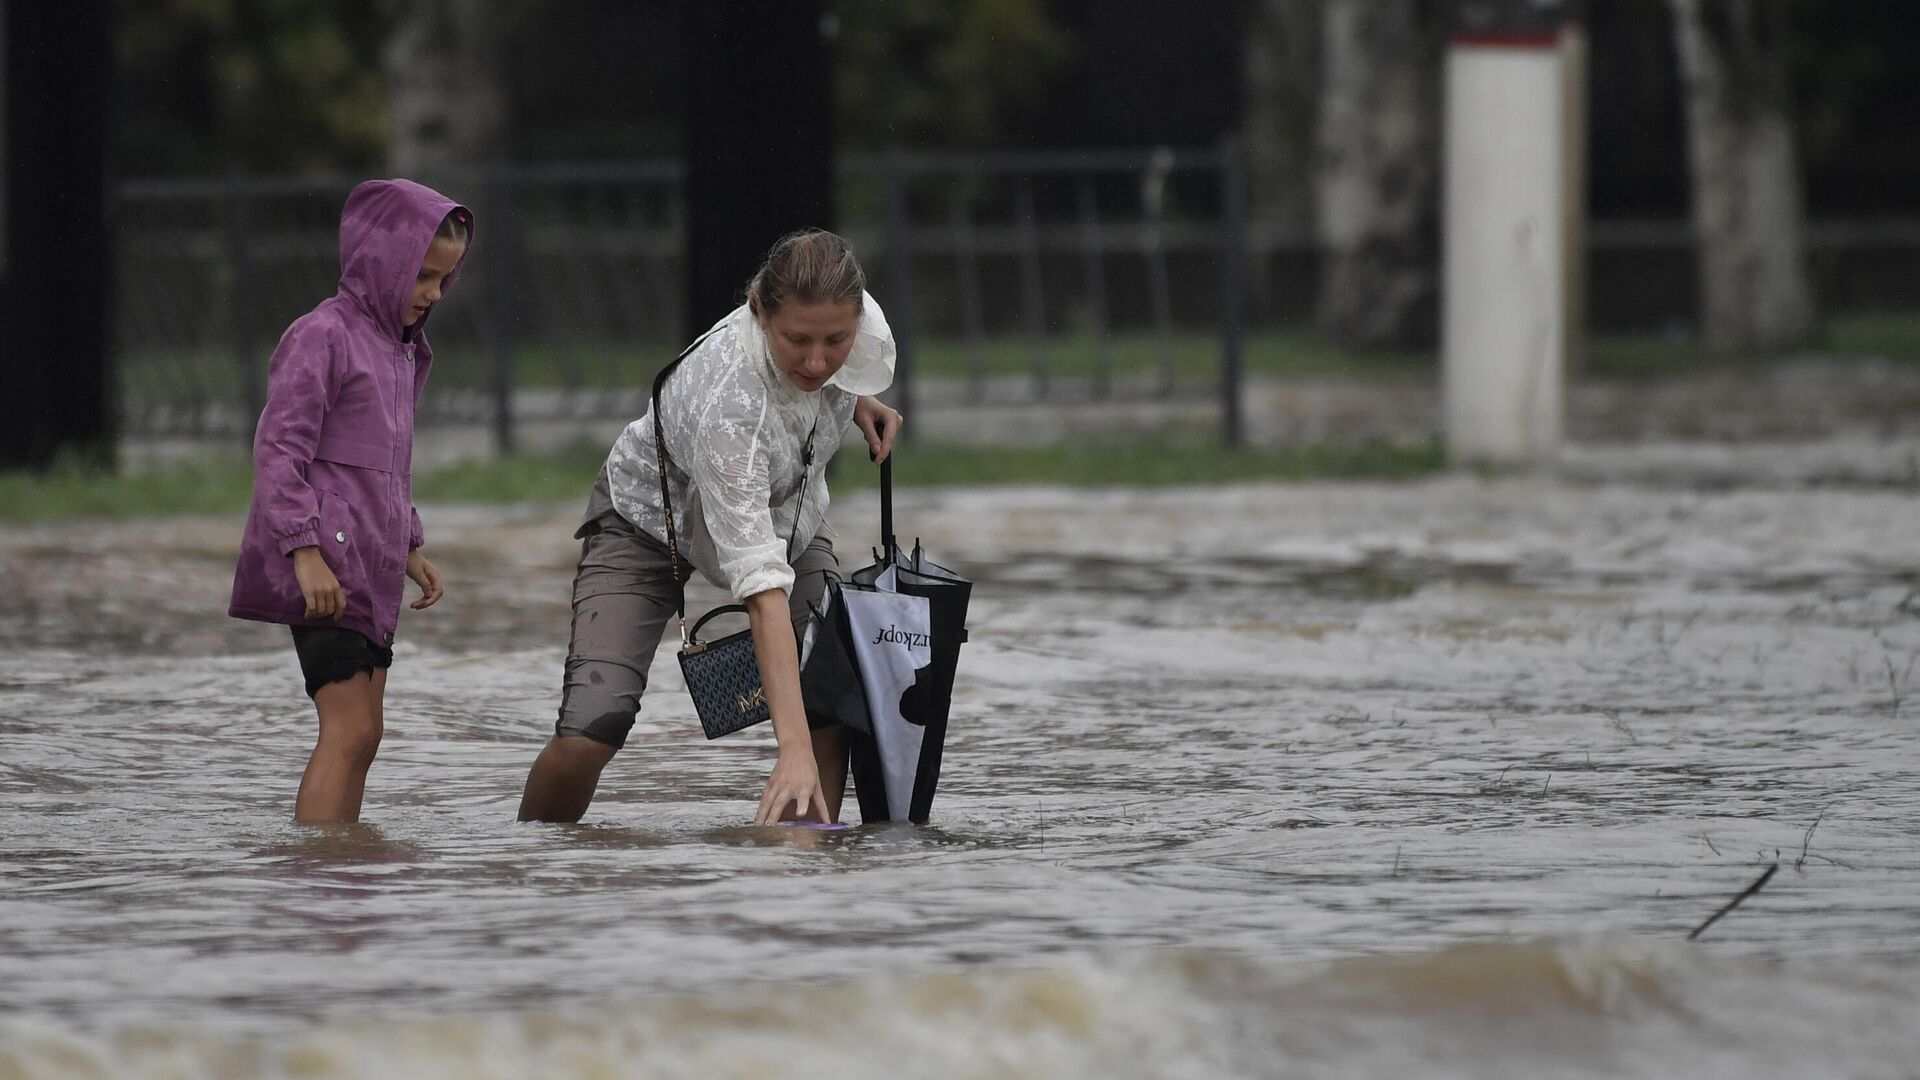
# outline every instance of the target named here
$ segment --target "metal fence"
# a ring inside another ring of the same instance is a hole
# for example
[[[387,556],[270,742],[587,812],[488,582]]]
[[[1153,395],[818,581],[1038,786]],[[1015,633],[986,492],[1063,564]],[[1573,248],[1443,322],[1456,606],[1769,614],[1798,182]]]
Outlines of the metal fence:
[[[847,156],[840,167],[838,227],[856,243],[903,346],[895,393],[903,407],[1183,399],[1215,402],[1226,438],[1237,439],[1245,337],[1310,319],[1321,253],[1305,230],[1246,220],[1238,156],[1226,148],[1069,153]],[[679,164],[656,163],[514,167],[434,181],[475,208],[484,250],[433,327],[437,366],[420,414],[422,425],[485,425],[498,448],[512,448],[521,421],[588,421],[639,416],[650,375],[683,344],[684,202]],[[356,177],[330,175],[128,182],[116,191],[116,345],[124,432],[132,437],[248,437],[261,404],[267,359],[282,328],[335,289],[338,211]],[[1684,220],[1589,223],[1586,303],[1592,327],[1687,333],[1697,295],[1692,239]],[[1807,238],[1818,291],[1828,308],[1920,308],[1920,226],[1910,221],[1810,222]]]
[[[861,253],[903,346],[896,391],[901,402],[1011,403],[1211,395],[1220,401],[1225,432],[1235,438],[1242,328],[1239,173],[1230,151],[1161,151],[979,156],[897,155],[847,158],[840,171],[840,226]],[[684,201],[677,162],[626,165],[506,168],[438,182],[474,207],[485,251],[432,326],[437,360],[420,423],[488,423],[500,448],[511,448],[518,421],[638,416],[651,373],[683,342]],[[338,274],[337,217],[355,177],[323,176],[127,182],[116,192],[116,343],[124,432],[136,436],[247,437],[262,400],[267,359],[280,330],[333,291]]]

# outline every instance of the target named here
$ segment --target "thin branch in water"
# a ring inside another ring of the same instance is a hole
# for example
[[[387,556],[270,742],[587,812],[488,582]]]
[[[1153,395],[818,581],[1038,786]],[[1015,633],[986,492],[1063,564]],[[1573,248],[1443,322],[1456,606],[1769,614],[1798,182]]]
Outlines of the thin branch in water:
[[[1698,938],[1703,932],[1749,897],[1760,891],[1777,871],[1779,863],[1771,863],[1764,873],[1743,891],[1715,912],[1689,934],[1687,940],[1692,941]]]
[[[1552,775],[1550,772],[1543,783],[1543,786],[1540,794],[1543,798],[1547,793],[1548,787],[1550,784]]]
[[[1701,827],[1700,836],[1703,841],[1716,856],[1721,856],[1721,853],[1712,842],[1703,825]]]
[[[1637,745],[1639,741],[1637,737],[1620,717],[1618,713],[1610,711],[1605,715],[1608,715],[1614,728],[1626,736],[1630,742]]]
[[[1809,826],[1803,838],[1803,851],[1795,863],[1796,872],[1801,870],[1808,856],[1811,838],[1824,816],[1824,808],[1816,817],[1815,821]]]

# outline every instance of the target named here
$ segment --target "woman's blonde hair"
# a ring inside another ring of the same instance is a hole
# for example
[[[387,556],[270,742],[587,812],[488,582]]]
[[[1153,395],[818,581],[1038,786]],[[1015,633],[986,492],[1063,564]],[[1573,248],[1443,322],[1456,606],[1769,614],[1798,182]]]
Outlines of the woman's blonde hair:
[[[808,304],[851,301],[859,311],[865,289],[865,275],[846,238],[821,229],[804,229],[786,235],[776,242],[746,287],[749,309],[759,318],[773,315],[789,302]]]

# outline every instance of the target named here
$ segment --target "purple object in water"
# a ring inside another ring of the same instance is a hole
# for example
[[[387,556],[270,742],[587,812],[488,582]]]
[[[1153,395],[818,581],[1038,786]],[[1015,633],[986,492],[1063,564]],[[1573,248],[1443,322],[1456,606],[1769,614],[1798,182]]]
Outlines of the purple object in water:
[[[780,826],[806,828],[821,831],[841,831],[849,828],[844,822],[832,822],[826,823],[809,820],[789,820],[778,822]]]

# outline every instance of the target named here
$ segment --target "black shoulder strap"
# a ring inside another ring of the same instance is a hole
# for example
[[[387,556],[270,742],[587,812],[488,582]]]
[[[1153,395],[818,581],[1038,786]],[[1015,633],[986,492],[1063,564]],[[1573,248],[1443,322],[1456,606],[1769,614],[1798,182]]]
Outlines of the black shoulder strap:
[[[672,362],[662,368],[653,381],[651,389],[651,399],[659,478],[670,559],[670,573],[677,578],[679,561],[673,511],[666,465],[668,459],[661,422],[661,393],[667,378],[689,354],[715,332],[716,327],[709,330],[684,349]],[[677,591],[677,612],[680,619],[683,642],[687,635],[685,620],[684,588]]]

